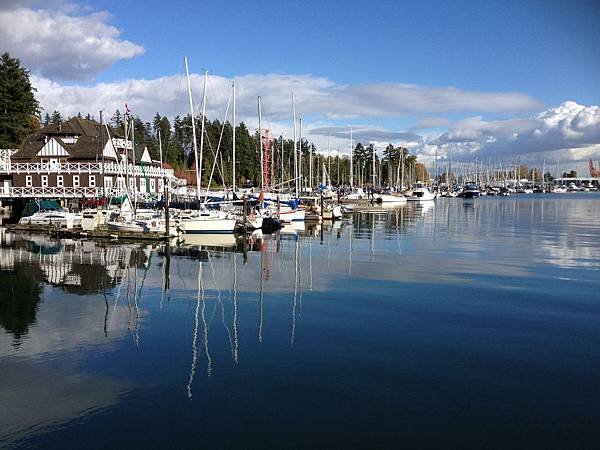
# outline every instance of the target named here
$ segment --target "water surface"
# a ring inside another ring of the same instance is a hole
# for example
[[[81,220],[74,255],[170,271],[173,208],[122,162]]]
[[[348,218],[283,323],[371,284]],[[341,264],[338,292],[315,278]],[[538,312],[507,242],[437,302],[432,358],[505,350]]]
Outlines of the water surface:
[[[215,448],[432,447],[593,448],[600,442],[600,228],[600,196],[596,194],[540,195],[474,199],[439,199],[431,206],[414,205],[353,215],[332,225],[283,232],[244,242],[222,237],[173,246],[62,240],[0,231],[0,445],[5,447],[82,448]]]

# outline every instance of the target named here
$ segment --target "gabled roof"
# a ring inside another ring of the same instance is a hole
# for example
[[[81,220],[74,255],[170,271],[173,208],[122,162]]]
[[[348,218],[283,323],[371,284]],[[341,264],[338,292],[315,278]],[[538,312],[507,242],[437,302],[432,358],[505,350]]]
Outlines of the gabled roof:
[[[95,121],[75,117],[59,125],[49,125],[41,129],[37,132],[27,137],[21,145],[18,152],[11,157],[15,160],[28,160],[37,156],[37,154],[46,144],[52,138],[56,139],[60,144],[69,154],[69,159],[92,159],[101,158],[102,152],[108,139],[106,127]],[[60,136],[78,136],[76,143],[67,143],[62,140]],[[124,137],[109,126],[110,137]]]

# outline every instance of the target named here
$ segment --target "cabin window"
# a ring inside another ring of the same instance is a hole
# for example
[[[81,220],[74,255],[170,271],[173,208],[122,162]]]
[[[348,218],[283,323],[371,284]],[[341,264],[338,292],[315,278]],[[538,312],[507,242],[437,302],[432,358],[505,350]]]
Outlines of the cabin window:
[[[150,192],[154,193],[155,191],[156,184],[156,180],[154,179],[150,179]]]
[[[57,187],[64,187],[64,176],[62,175],[57,175]]]
[[[96,182],[95,175],[89,175],[89,187],[96,187]]]
[[[73,187],[77,188],[80,187],[80,180],[79,175],[73,175]]]
[[[27,188],[28,187],[32,187],[32,176],[27,174],[25,182]]]
[[[48,175],[42,175],[41,178],[41,184],[42,188],[44,188],[48,187]]]

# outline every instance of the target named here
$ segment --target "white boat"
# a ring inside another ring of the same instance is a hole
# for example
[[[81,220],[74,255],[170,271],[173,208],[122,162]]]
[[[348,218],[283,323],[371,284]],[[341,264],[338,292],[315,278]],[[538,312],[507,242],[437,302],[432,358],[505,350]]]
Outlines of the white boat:
[[[344,200],[351,201],[361,200],[366,199],[368,198],[368,194],[367,194],[360,188],[359,188],[355,190],[355,192],[350,193],[343,197]]]
[[[73,227],[76,220],[76,215],[66,210],[43,211],[39,211],[32,214],[31,216],[23,217],[19,220],[19,224],[38,225],[53,225],[61,227]]]
[[[567,193],[568,191],[567,187],[563,185],[556,185],[552,190],[551,192],[554,193]]]
[[[280,206],[279,211],[271,209],[271,211],[274,215],[274,216],[278,218],[285,223],[305,221],[305,211],[302,209],[293,209],[288,207],[284,207]]]
[[[112,231],[121,232],[155,233],[162,234],[166,234],[166,223],[163,218],[140,219],[126,220],[122,218],[118,218],[117,220],[107,222],[107,228]],[[179,234],[176,224],[170,225],[169,228],[169,234],[172,238],[178,236]]]
[[[435,194],[430,191],[424,184],[420,183],[416,183],[412,190],[412,195],[407,198],[408,201],[415,201],[420,202],[433,201],[435,198]]]
[[[385,194],[375,194],[375,201],[378,203],[403,203],[407,202],[407,198],[404,196],[400,194],[401,195]]]
[[[233,233],[236,225],[236,219],[221,211],[205,210],[199,210],[194,214],[187,217],[182,217],[179,223],[179,228],[183,233],[190,234],[222,234]]]

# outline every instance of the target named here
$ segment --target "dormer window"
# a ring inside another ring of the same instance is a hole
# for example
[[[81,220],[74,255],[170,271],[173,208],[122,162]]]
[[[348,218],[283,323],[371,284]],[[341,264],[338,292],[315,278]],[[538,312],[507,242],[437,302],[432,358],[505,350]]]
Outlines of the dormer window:
[[[66,136],[61,138],[62,141],[66,144],[74,144],[77,142],[78,138],[78,136],[74,135],[70,136]]]

